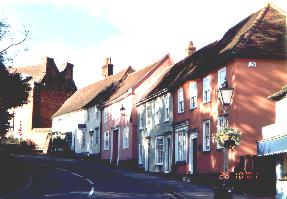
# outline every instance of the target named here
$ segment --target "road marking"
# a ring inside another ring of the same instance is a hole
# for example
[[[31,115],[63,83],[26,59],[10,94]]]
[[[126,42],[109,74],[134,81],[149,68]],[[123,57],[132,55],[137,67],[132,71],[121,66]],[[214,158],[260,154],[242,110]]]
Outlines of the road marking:
[[[60,168],[55,168],[64,172],[67,172],[67,170]]]
[[[94,184],[91,180],[87,179],[86,179],[92,186]]]
[[[94,192],[94,187],[92,187],[88,195],[91,196]]]
[[[72,174],[79,177],[83,178],[84,177],[76,173],[72,172],[71,174]]]

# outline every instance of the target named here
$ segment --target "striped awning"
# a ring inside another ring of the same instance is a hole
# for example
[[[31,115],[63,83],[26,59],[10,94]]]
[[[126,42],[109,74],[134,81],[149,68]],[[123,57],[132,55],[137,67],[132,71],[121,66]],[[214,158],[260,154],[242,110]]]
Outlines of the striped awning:
[[[285,136],[275,137],[277,138],[263,140],[258,142],[258,156],[265,156],[270,155],[283,153],[287,153],[287,135],[283,135]]]

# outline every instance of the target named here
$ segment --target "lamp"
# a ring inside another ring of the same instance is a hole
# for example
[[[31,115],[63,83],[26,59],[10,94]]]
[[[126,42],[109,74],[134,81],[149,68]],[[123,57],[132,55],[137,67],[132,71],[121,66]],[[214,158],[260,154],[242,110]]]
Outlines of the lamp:
[[[125,116],[126,109],[124,107],[122,103],[122,108],[121,106],[120,111],[121,115]]]
[[[224,81],[219,89],[219,96],[222,106],[223,109],[225,114],[227,114],[227,109],[226,111],[227,107],[231,104],[231,102],[233,95],[234,88],[229,87],[228,82],[225,78],[225,81]]]

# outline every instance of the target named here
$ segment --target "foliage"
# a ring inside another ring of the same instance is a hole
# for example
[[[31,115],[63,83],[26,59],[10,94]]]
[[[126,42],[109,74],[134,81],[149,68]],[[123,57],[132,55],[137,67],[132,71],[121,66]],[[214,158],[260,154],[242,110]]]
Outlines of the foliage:
[[[219,129],[217,133],[216,134],[216,140],[218,144],[222,147],[226,146],[225,145],[225,141],[231,140],[235,140],[234,141],[235,146],[238,146],[240,143],[240,136],[241,134],[239,130],[235,128],[233,128],[228,125],[224,125],[224,126],[219,127]]]
[[[18,138],[14,138],[11,134],[9,137],[3,137],[0,141],[0,143],[7,144],[18,144],[19,143],[19,139]],[[22,141],[21,139],[20,141]]]
[[[18,107],[28,103],[29,92],[31,88],[28,82],[30,80],[26,78],[22,78],[20,74],[16,73],[10,73],[4,64],[6,53],[9,48],[20,44],[23,42],[13,43],[13,42],[7,46],[3,49],[0,49],[0,83],[1,81],[0,88],[0,138],[5,136],[10,126],[9,121],[12,117],[12,114],[9,113],[9,109]],[[0,19],[0,41],[5,37],[8,31],[9,26],[4,21]]]

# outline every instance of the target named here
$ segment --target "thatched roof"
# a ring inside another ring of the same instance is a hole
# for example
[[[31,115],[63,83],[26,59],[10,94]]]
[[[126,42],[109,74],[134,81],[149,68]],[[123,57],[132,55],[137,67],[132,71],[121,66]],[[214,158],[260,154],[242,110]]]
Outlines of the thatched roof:
[[[118,84],[119,84],[125,79],[128,74],[134,72],[134,68],[129,67],[114,75],[109,76],[105,79],[97,82],[93,84],[78,90],[69,98],[68,98],[62,106],[53,116],[54,117],[58,116],[83,109],[86,107],[91,106],[93,103],[102,101],[106,98],[113,92],[117,89]]]
[[[221,39],[210,44],[202,48],[191,55],[178,62],[165,76],[155,89],[148,94],[151,95],[165,88],[172,90],[177,88],[186,81],[192,79],[202,76],[236,58],[252,58],[275,59],[287,59],[286,40],[286,13],[285,13],[271,4],[267,4],[266,6],[257,12],[252,14],[227,31]]]

